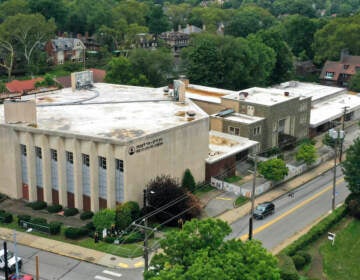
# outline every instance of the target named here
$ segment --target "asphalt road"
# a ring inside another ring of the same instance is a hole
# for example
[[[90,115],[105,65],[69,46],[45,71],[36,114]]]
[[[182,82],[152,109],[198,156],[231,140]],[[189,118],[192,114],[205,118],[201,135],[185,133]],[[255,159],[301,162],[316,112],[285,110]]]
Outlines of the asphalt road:
[[[142,274],[143,268],[135,269],[110,269],[94,264],[85,262],[62,256],[32,248],[20,245],[16,245],[18,256],[23,259],[23,266],[20,272],[35,275],[36,271],[36,256],[39,256],[39,272],[41,280],[92,280],[90,279],[99,280],[137,280],[143,279]],[[14,252],[14,248],[13,244],[8,242],[8,249]],[[4,279],[4,272],[0,271],[0,279]]]
[[[330,171],[305,184],[296,190],[293,198],[286,196],[281,197],[273,201],[275,205],[275,214],[262,220],[254,220],[253,238],[260,240],[267,249],[273,249],[282,243],[282,242],[313,223],[322,216],[331,211],[333,172]],[[239,238],[246,239],[248,234],[249,220],[249,216],[237,220],[231,226],[233,231],[227,238]],[[349,192],[343,179],[340,167],[338,167],[337,172],[336,194],[335,199],[337,205],[344,201]]]

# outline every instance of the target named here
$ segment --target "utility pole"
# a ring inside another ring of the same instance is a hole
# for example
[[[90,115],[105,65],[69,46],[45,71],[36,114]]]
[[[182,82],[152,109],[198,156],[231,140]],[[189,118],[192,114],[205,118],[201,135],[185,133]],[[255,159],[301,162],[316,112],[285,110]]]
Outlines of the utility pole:
[[[344,130],[345,128],[345,121],[346,111],[348,107],[346,106],[342,109],[344,109],[342,120],[342,131],[346,131]],[[343,148],[343,144],[344,138],[342,138],[340,144],[340,148],[339,161],[341,164],[342,160]]]
[[[253,220],[254,208],[255,196],[256,182],[257,164],[257,154],[255,153],[253,157],[252,157],[254,161],[253,181],[252,183],[251,202],[251,209],[249,221],[249,230],[248,239],[251,240],[253,235]]]
[[[334,159],[334,165],[333,176],[333,180],[332,197],[332,211],[336,210],[335,209],[335,203],[336,187],[336,167],[337,151],[337,144],[335,144],[334,149],[334,154],[335,152]],[[337,141],[339,140],[339,136],[336,140]]]
[[[8,279],[9,275],[8,274],[9,271],[8,266],[7,249],[7,245],[6,241],[3,242],[4,254],[4,258],[5,266],[4,264],[5,279]]]
[[[143,190],[144,194],[144,210],[145,214],[144,223],[144,271],[147,272],[148,270],[148,238],[147,229],[148,225],[147,210],[147,202],[148,190],[147,188]]]

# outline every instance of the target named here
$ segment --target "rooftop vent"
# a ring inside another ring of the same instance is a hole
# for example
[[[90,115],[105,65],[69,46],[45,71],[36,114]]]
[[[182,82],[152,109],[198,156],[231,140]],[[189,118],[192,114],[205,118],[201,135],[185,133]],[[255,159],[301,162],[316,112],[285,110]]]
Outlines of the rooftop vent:
[[[239,100],[246,100],[244,99],[248,96],[248,92],[239,92]]]
[[[196,112],[194,111],[187,111],[186,114],[190,117],[194,117],[196,114]]]
[[[288,97],[290,94],[289,92],[284,92],[284,96]]]

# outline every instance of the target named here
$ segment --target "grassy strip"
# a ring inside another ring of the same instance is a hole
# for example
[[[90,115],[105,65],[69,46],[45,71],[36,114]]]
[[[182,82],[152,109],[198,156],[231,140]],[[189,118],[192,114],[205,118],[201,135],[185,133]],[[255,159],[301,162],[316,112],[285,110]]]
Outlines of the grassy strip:
[[[360,229],[360,220],[353,220],[348,226],[336,234],[334,245],[332,246],[330,240],[329,242],[325,242],[321,245],[320,250],[323,257],[323,269],[326,274],[328,280],[347,279],[360,279],[360,267],[358,263],[360,259],[360,241],[359,237]]]
[[[195,189],[196,190],[192,193],[197,196],[198,196],[204,193],[210,192],[214,190],[216,190],[216,188],[208,184],[206,185],[205,185]]]
[[[251,200],[248,197],[240,196],[235,200],[234,205],[235,207],[239,207],[243,205],[249,201]]]
[[[95,243],[93,238],[88,237],[76,240],[73,240],[65,238],[64,233],[65,227],[62,227],[61,234],[55,235],[50,235],[43,233],[35,231],[30,232],[29,234],[58,241],[72,244],[106,253],[112,254],[117,256],[129,258],[138,257],[142,255],[143,251],[142,246],[142,242],[136,242],[138,243],[116,245],[100,241],[99,243]],[[17,221],[13,221],[12,223],[8,224],[1,224],[1,226],[6,228],[13,229],[19,232],[26,232],[23,228],[18,226]],[[156,241],[150,238],[149,243],[150,245]]]
[[[239,176],[234,175],[236,176],[232,176],[224,179],[225,182],[232,183],[240,181],[242,178],[243,177]]]

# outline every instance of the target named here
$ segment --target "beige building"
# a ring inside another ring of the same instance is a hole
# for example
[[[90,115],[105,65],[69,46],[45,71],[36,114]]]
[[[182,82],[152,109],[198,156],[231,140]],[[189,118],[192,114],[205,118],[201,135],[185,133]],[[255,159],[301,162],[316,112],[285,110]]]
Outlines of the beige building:
[[[92,90],[78,90],[74,92],[69,88],[50,93],[24,97],[19,101],[6,102],[0,106],[0,192],[15,198],[20,198],[31,201],[43,200],[50,204],[60,204],[66,207],[75,207],[82,209],[96,211],[103,208],[112,208],[118,203],[129,200],[142,201],[142,191],[148,182],[157,175],[166,174],[181,179],[186,168],[190,169],[196,181],[203,181],[205,177],[205,160],[208,156],[209,138],[209,116],[189,100],[181,102],[176,101],[159,89],[114,85],[97,83]]]

